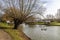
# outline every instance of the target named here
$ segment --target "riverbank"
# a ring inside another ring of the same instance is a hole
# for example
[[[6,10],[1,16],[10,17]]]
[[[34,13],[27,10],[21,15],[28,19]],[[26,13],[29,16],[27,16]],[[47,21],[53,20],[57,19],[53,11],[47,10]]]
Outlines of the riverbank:
[[[13,25],[11,25],[4,23],[0,23],[0,29],[2,29],[3,30],[11,36],[12,40],[32,40],[24,34],[21,30],[16,30],[11,28],[13,28]],[[2,33],[2,35],[3,35],[3,34]]]
[[[52,22],[48,25],[53,26],[60,26],[60,23],[58,22]]]
[[[11,25],[4,23],[0,23],[0,29],[4,30],[5,32],[9,34],[12,38],[12,40],[32,40],[27,36],[20,30],[16,30],[12,29],[13,27],[13,25]],[[34,24],[32,22],[32,25],[36,25],[36,24],[40,25],[44,25],[53,26],[60,26],[60,23],[58,22],[51,22],[48,24],[43,23],[45,22],[38,22]],[[30,22],[30,24],[31,24],[31,23]]]
[[[5,33],[6,32],[11,36],[13,40],[32,40],[30,38],[25,35],[22,31],[11,29],[5,29]]]
[[[42,22],[31,23],[33,22],[27,24],[32,25],[37,25],[35,24],[39,25],[43,25],[54,26],[60,26],[60,23],[58,22],[52,22],[48,23]]]

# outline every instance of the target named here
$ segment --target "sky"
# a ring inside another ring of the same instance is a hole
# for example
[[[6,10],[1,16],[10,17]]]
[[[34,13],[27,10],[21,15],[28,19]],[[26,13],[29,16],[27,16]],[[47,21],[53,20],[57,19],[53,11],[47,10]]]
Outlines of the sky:
[[[57,9],[60,9],[60,0],[40,0],[46,2],[44,5],[46,7],[45,16],[47,14],[51,14],[55,15],[57,13]],[[0,0],[1,2],[3,1],[1,0]]]
[[[60,9],[60,0],[41,0],[43,1],[47,1],[47,3],[45,3],[45,7],[48,9],[44,12],[47,14],[51,14],[55,15],[57,13],[57,9]]]

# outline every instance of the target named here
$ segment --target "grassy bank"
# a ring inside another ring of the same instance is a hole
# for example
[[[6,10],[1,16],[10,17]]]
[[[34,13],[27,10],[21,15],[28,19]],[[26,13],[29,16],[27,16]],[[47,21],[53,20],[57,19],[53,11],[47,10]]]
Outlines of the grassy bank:
[[[5,29],[5,33],[6,32],[11,36],[13,40],[30,40],[22,31],[11,29]]]
[[[60,26],[60,23],[58,22],[52,22],[48,25],[55,26]]]
[[[47,22],[47,24],[43,22],[38,22],[37,24],[41,25],[45,25],[54,26],[60,26],[60,23],[58,22],[51,22],[48,24]]]
[[[27,22],[26,24],[32,25],[36,25],[36,24],[40,25],[44,25],[44,22]]]
[[[36,24],[40,25],[44,25],[55,26],[60,26],[60,23],[58,22],[51,22],[48,24],[47,22],[47,24],[43,22],[36,22],[34,23],[32,22],[27,23],[30,25],[36,25]]]
[[[13,25],[8,25],[10,24],[0,22],[0,28],[4,28],[9,29],[13,28]]]
[[[12,30],[13,26],[14,25],[10,25],[5,23],[0,23],[0,29],[2,29],[9,34],[12,38],[12,40],[29,40],[31,39],[27,37],[22,31],[13,29]]]

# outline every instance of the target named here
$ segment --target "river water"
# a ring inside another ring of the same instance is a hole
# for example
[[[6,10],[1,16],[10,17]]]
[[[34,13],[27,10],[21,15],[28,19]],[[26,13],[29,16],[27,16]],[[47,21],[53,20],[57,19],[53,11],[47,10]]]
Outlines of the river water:
[[[60,27],[58,26],[51,26],[39,25],[25,25],[23,28],[23,32],[29,37],[33,40],[60,40]]]

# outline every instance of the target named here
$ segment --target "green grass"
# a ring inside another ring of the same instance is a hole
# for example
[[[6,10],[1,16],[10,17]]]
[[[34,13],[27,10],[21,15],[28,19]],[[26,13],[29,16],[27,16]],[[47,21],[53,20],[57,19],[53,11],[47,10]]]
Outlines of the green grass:
[[[8,25],[10,24],[0,22],[0,27],[7,28],[13,28],[13,25]]]
[[[51,22],[50,25],[55,26],[60,26],[60,23],[58,22]]]
[[[46,24],[46,25],[53,26],[60,26],[60,22],[50,22],[50,24]],[[42,22],[37,22],[36,24],[40,25],[44,25],[46,23]]]
[[[42,25],[45,23],[43,22],[38,22],[35,24]]]
[[[5,29],[6,32],[11,36],[13,40],[23,40],[23,38],[18,35],[20,34],[18,30],[9,29]]]
[[[21,31],[13,29],[12,30],[13,26],[14,25],[10,25],[6,23],[0,23],[0,28],[1,28],[11,36],[13,40],[27,40],[25,38],[27,37],[23,35],[26,35]],[[6,28],[8,29],[5,29]]]
[[[32,25],[36,25],[36,24],[40,25],[44,25],[55,26],[60,26],[60,22],[55,22],[57,21],[53,22],[50,22],[50,24],[46,24],[43,22],[37,22],[33,23],[33,22],[27,24]]]
[[[27,22],[27,24],[32,25],[37,25],[35,24],[41,25],[45,24],[43,23],[45,22]]]

